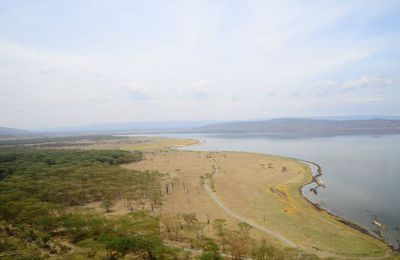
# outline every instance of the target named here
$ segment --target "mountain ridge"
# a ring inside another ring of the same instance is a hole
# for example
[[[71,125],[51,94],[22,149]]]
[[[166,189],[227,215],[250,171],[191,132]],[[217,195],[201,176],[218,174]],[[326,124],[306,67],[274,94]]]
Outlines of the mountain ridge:
[[[25,136],[32,135],[33,133],[27,130],[15,128],[5,127],[1,127],[0,125],[0,136],[5,137],[10,137]]]
[[[340,120],[318,119],[285,118],[284,118],[277,119],[273,119],[260,121],[244,121],[213,124],[191,130],[206,133],[216,133],[220,132],[235,133],[253,132],[262,133],[273,133],[296,134],[361,134],[365,133],[378,134],[383,134],[400,133],[400,120],[384,119],[352,120]]]

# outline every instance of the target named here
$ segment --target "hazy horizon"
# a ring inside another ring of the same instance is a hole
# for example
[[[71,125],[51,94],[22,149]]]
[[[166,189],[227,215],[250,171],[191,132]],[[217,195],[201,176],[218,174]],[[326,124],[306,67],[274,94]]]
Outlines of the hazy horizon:
[[[272,120],[319,120],[330,120],[339,122],[348,121],[357,121],[382,119],[385,120],[400,120],[400,115],[352,115],[350,116],[317,116],[313,117],[311,116],[307,117],[295,116],[282,117],[262,118],[256,118],[232,120],[183,120],[137,121],[109,122],[87,123],[88,124],[62,126],[54,125],[50,127],[24,128],[17,128],[8,126],[0,125],[0,128],[6,128],[24,130],[40,133],[44,133],[79,132],[90,132],[92,131],[97,132],[130,131],[152,131],[188,129],[208,126],[229,123],[264,122]]]
[[[101,123],[172,121],[230,121],[285,117],[310,117],[364,115],[400,115],[400,15],[400,1],[313,1],[186,1],[87,1],[2,1],[0,5],[0,126],[28,129],[79,126]]]

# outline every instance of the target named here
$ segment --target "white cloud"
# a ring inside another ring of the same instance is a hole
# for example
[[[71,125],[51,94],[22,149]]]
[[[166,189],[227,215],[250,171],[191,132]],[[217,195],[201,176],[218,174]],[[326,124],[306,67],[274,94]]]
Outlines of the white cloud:
[[[98,94],[90,94],[88,95],[83,95],[78,97],[77,100],[78,103],[83,104],[95,103],[102,102],[110,102],[112,99],[112,97],[108,95]]]
[[[13,67],[23,65],[22,68],[34,70],[41,74],[47,74],[61,71],[64,72],[73,72],[77,73],[88,72],[93,72],[99,68],[98,63],[94,58],[91,58],[80,55],[76,55],[54,52],[39,50],[17,42],[4,41],[0,41],[0,57]]]
[[[366,88],[384,88],[389,86],[393,86],[397,83],[398,85],[400,82],[393,79],[388,78],[381,76],[363,76],[357,79],[347,81],[340,84],[340,89],[345,90],[350,90]]]
[[[324,96],[334,94],[346,93],[351,92],[365,92],[365,91],[373,93],[380,92],[384,91],[386,88],[400,86],[400,81],[395,77],[390,78],[383,76],[362,76],[359,78],[340,82],[333,80],[327,80],[315,82],[311,87],[304,89],[303,94],[306,96]]]
[[[212,93],[213,92],[213,88],[209,82],[205,80],[200,80],[190,84],[188,88],[184,90],[184,95],[194,99],[197,100],[208,98]]]
[[[78,103],[83,104],[108,103],[111,105],[114,103],[121,103],[133,101],[142,101],[149,100],[155,97],[151,95],[151,91],[142,84],[134,81],[127,83],[121,83],[114,87],[110,88],[104,88],[101,92],[93,93],[95,90],[88,88],[83,90],[86,94],[81,95],[77,97]]]
[[[122,84],[121,86],[123,87],[128,99],[135,100],[147,100],[151,98],[150,92],[143,84],[136,82],[133,81],[127,84]]]
[[[352,98],[347,100],[347,102],[352,103],[370,103],[383,102],[385,99],[381,97],[359,97],[357,98]]]

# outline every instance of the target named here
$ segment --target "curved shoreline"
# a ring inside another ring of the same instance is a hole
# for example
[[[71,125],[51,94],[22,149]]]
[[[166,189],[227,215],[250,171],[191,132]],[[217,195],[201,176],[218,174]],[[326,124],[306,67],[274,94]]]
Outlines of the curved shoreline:
[[[325,212],[335,219],[336,221],[340,222],[349,227],[360,232],[380,241],[384,243],[389,248],[394,252],[396,251],[394,247],[384,239],[376,236],[372,233],[366,228],[358,224],[344,218],[334,213],[327,208],[322,206],[319,204],[310,200],[310,199],[303,194],[303,188],[315,182],[314,177],[319,177],[323,175],[322,167],[318,164],[314,162],[302,159],[292,157],[288,157],[279,155],[271,155],[273,156],[279,157],[296,161],[306,165],[310,170],[311,175],[312,179],[309,182],[302,185],[298,189],[298,190],[302,198],[304,199],[316,209],[316,210]],[[317,167],[314,171],[312,166]],[[269,155],[271,154],[263,154],[265,155]],[[312,174],[315,173],[317,174]]]
[[[373,234],[369,232],[367,228],[365,228],[358,224],[350,221],[340,216],[335,214],[327,208],[322,206],[319,204],[310,200],[305,194],[304,196],[303,189],[307,186],[315,182],[316,181],[312,180],[311,181],[299,187],[299,191],[302,197],[307,201],[315,208],[318,210],[327,212],[328,214],[332,216],[338,221],[346,225],[363,233],[371,236],[383,242],[387,243],[384,239],[374,236]],[[312,176],[315,177],[320,177],[322,174],[322,167],[316,163],[314,162],[298,159],[287,157],[287,158],[296,160],[297,161],[305,164],[310,168]],[[314,165],[317,169],[317,174],[313,175],[314,170],[313,172],[312,166],[311,168],[310,165]],[[388,246],[392,247],[389,243]]]
[[[395,248],[389,243],[385,239],[378,237],[373,234],[366,228],[356,223],[350,221],[334,213],[327,208],[322,206],[317,203],[312,201],[303,194],[303,188],[315,182],[315,177],[319,177],[323,175],[322,167],[318,164],[314,162],[302,159],[301,159],[279,155],[268,154],[243,151],[229,151],[216,150],[207,152],[241,152],[278,157],[282,158],[296,161],[307,166],[310,170],[311,175],[312,179],[308,182],[300,186],[298,190],[302,198],[310,204],[314,208],[318,211],[324,211],[332,217],[337,221],[357,231],[369,236],[382,242],[393,252],[395,252]],[[373,258],[379,259],[387,257],[387,255],[382,256],[378,256]],[[204,141],[199,140],[199,142],[194,145],[201,145]],[[198,151],[196,150],[188,150],[186,151]],[[184,147],[192,146],[192,145],[188,145]],[[183,146],[178,149],[184,148]],[[314,166],[317,169],[313,169]]]

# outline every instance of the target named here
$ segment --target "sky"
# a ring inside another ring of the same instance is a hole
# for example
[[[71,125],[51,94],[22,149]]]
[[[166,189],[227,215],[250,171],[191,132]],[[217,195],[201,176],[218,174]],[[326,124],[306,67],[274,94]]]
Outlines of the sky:
[[[368,115],[400,115],[400,1],[370,0],[356,1],[302,1],[168,0],[162,1],[108,0],[36,0],[0,0],[0,126],[28,128],[79,126],[93,123],[180,120],[244,120],[281,117]]]

